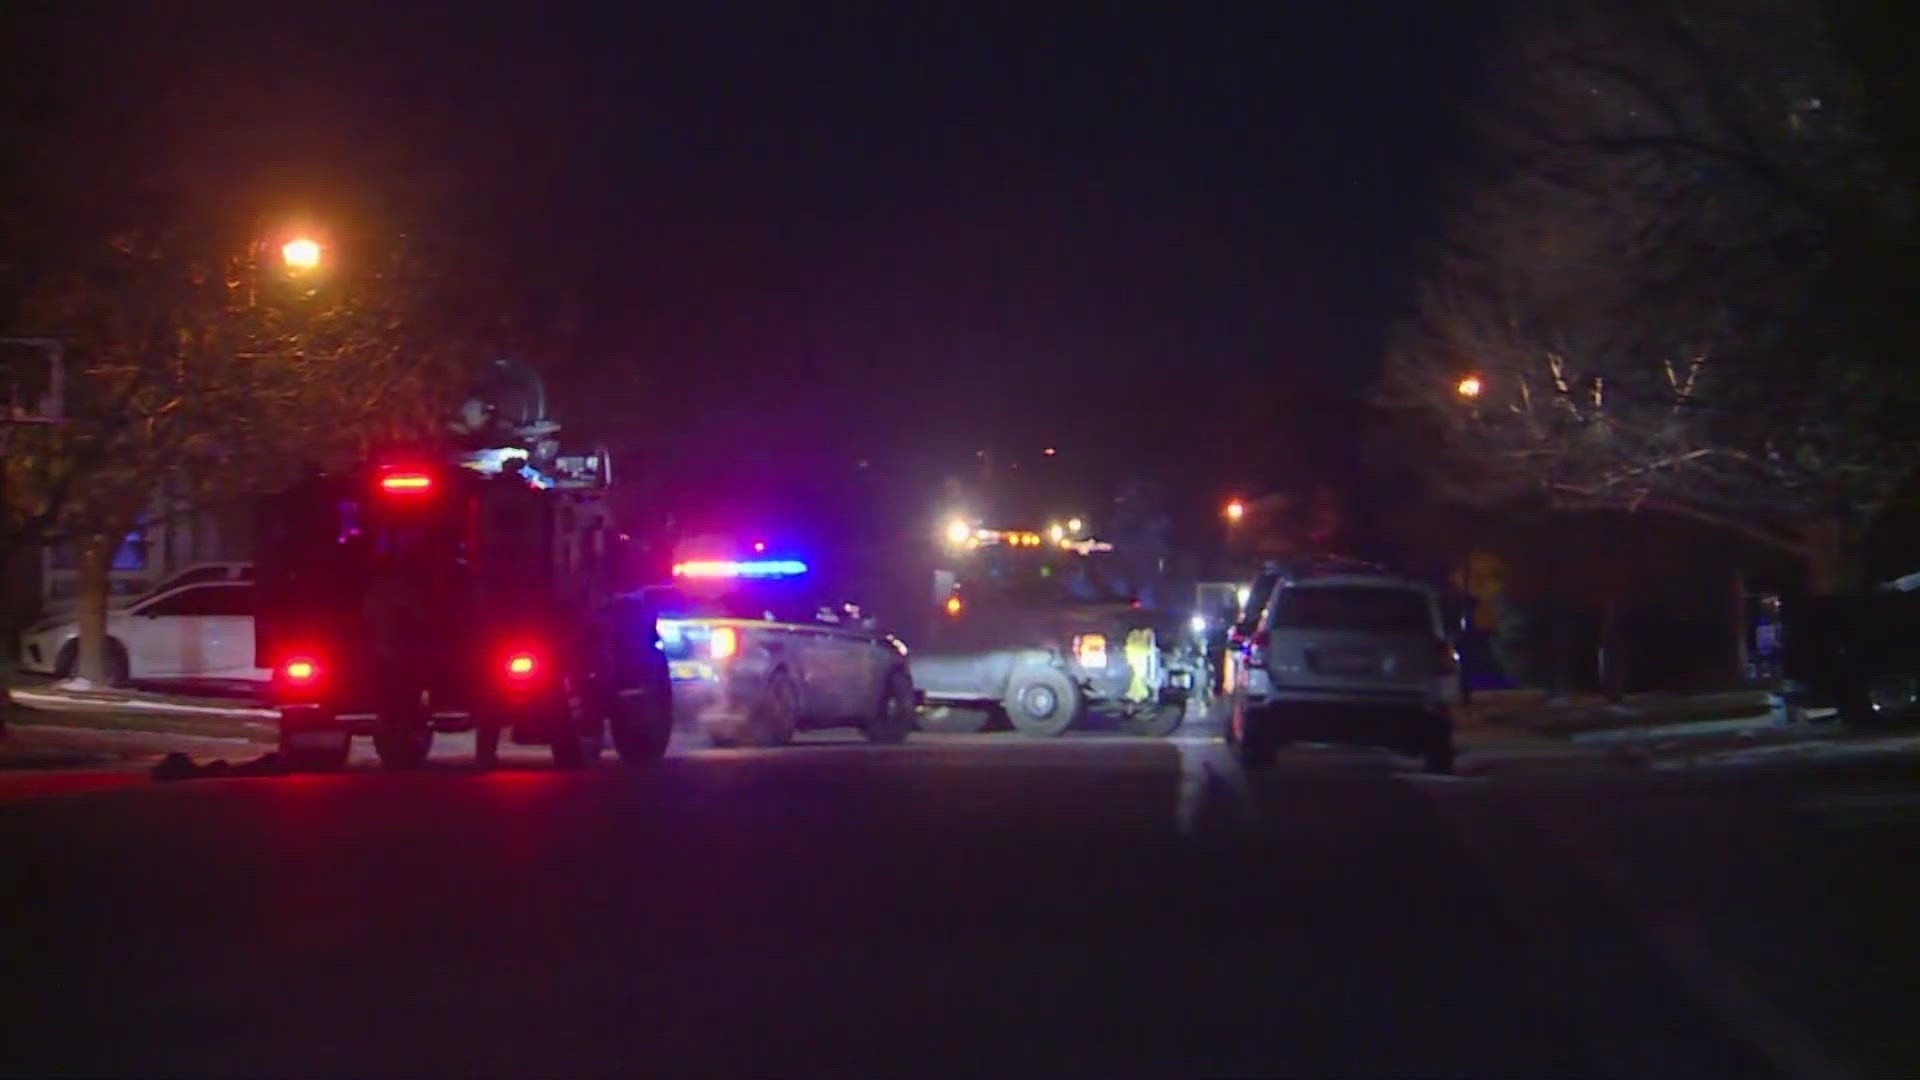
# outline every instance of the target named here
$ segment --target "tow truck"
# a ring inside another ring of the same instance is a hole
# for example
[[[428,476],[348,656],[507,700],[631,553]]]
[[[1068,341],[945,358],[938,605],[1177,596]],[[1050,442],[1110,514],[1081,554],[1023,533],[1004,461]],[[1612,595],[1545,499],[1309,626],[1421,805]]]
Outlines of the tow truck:
[[[988,527],[955,520],[944,537],[942,565],[935,569],[931,610],[911,654],[912,677],[932,711],[921,724],[938,732],[978,732],[1000,711],[1017,731],[1035,737],[1057,737],[1090,714],[1113,718],[1128,734],[1162,738],[1180,727],[1204,671],[1204,660],[1177,644],[1187,636],[1188,613],[1165,615],[1143,609],[1137,599],[1113,586],[1101,568],[1101,556],[1114,550],[1109,542],[1059,531]]]
[[[578,767],[597,757],[608,734],[624,763],[641,764],[663,756],[671,731],[670,683],[657,632],[635,594],[615,591],[619,541],[605,501],[612,473],[604,446],[565,452],[543,433],[521,445],[475,445],[471,437],[449,446],[399,448],[333,469],[314,468],[294,487],[262,499],[256,507],[255,663],[271,671],[269,691],[278,713],[280,754],[291,769],[338,769],[346,763],[353,736],[370,735],[383,766],[410,770],[426,761],[436,733],[474,730],[479,763],[492,765],[503,733],[518,745],[548,745],[557,767]]]

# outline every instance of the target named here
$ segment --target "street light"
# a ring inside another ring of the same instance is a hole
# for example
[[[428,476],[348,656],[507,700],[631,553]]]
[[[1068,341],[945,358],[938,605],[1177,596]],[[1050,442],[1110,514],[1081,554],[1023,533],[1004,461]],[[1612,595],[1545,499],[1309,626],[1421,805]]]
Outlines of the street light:
[[[1085,526],[1082,519],[1076,517],[1070,519],[1067,523],[1067,528],[1070,533],[1076,536],[1080,534]]]
[[[317,268],[321,260],[321,249],[318,243],[308,238],[302,237],[288,241],[282,248],[283,262],[288,269],[297,272],[311,270]]]
[[[1245,516],[1245,506],[1240,500],[1235,499],[1228,502],[1223,510],[1228,522],[1237,523]]]
[[[1478,376],[1470,374],[1459,379],[1455,386],[1455,390],[1458,396],[1464,399],[1476,399],[1482,393],[1482,382]]]

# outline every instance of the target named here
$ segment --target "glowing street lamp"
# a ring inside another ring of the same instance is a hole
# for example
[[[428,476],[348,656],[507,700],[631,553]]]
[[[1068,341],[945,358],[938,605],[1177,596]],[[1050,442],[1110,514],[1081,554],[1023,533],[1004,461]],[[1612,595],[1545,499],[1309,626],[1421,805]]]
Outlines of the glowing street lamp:
[[[1224,513],[1227,520],[1232,523],[1236,523],[1242,520],[1245,514],[1245,506],[1240,500],[1235,499],[1228,502],[1224,508]]]
[[[956,518],[949,522],[946,531],[946,537],[950,543],[957,546],[966,542],[972,536],[972,527],[963,519]]]
[[[1067,523],[1067,529],[1069,533],[1077,536],[1082,532],[1084,525],[1082,519],[1076,517],[1070,519]]]
[[[288,241],[282,248],[283,261],[287,268],[296,272],[312,270],[318,267],[321,261],[321,249],[318,243],[309,238],[302,237]]]
[[[1476,375],[1469,374],[1459,379],[1455,386],[1455,392],[1461,398],[1471,400],[1479,397],[1483,389],[1481,379]]]

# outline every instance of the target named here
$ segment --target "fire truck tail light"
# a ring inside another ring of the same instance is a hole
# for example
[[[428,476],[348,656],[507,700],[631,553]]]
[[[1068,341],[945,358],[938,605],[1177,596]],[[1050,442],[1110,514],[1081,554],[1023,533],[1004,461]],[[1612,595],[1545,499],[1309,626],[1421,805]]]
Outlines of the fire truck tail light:
[[[426,473],[410,471],[397,471],[385,474],[380,478],[379,485],[383,492],[389,494],[422,494],[430,491],[433,486],[432,477]]]
[[[281,665],[280,672],[283,680],[290,686],[303,687],[311,686],[318,681],[321,673],[321,667],[315,659],[307,656],[297,656],[289,659]]]
[[[501,657],[499,672],[504,681],[511,686],[526,686],[540,677],[543,671],[543,662],[539,653],[531,646],[521,645],[510,649]]]

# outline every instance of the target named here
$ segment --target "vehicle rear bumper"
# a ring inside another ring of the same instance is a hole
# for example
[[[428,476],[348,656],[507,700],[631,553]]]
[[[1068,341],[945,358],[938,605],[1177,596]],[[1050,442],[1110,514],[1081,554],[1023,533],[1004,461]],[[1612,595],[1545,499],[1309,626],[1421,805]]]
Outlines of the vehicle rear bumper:
[[[1451,713],[1440,703],[1418,698],[1390,700],[1362,700],[1330,694],[1316,695],[1291,695],[1246,704],[1243,721],[1248,731],[1262,732],[1279,743],[1312,742],[1380,748],[1418,753],[1452,742]]]

